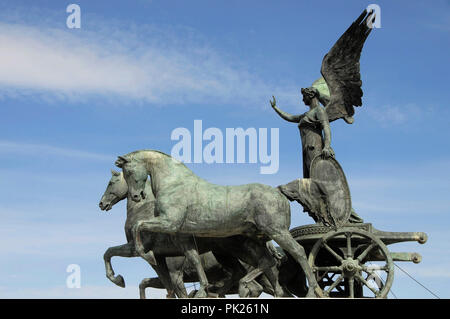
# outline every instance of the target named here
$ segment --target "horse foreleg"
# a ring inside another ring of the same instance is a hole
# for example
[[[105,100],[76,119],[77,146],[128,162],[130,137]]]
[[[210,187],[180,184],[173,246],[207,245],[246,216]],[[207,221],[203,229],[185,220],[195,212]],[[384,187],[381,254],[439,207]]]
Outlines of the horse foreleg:
[[[178,298],[189,298],[184,284],[184,271],[186,257],[182,257],[169,257],[166,261],[168,266],[169,275],[174,288],[175,293]],[[181,262],[179,262],[180,258],[184,260]]]
[[[125,283],[123,278],[121,275],[115,276],[113,268],[111,264],[111,258],[115,256],[126,257],[136,257],[138,256],[134,249],[134,245],[127,243],[127,244],[111,247],[106,250],[104,254],[104,258],[106,274],[106,277],[115,284],[121,287],[125,287]]]
[[[276,266],[274,266],[264,270],[264,274],[266,278],[270,283],[273,289],[273,295],[276,297],[283,297],[286,295],[284,290],[281,286],[279,282],[279,272]],[[263,283],[267,280],[262,280]]]
[[[271,253],[268,248],[262,254],[259,259],[258,267],[264,272],[265,276],[268,280],[273,290],[273,295],[276,297],[282,297],[285,295],[284,291],[279,282],[279,272],[276,266],[277,262]]]
[[[179,229],[180,223],[176,222],[172,222],[160,216],[159,217],[155,217],[145,221],[138,221],[134,227],[132,232],[135,239],[135,248],[138,253],[151,264],[156,265],[156,260],[151,250],[146,253],[143,243],[141,233],[145,231],[147,232],[175,234]]]
[[[183,269],[179,269],[179,270],[169,272],[171,279],[172,282],[174,286],[174,291],[177,297],[180,298],[187,298],[188,296],[184,283],[183,278]]]
[[[161,279],[158,277],[154,278],[144,278],[139,285],[140,297],[140,299],[146,299],[145,289],[147,288],[166,289],[166,288],[162,283]],[[176,298],[175,292],[172,290],[168,291],[167,292],[166,298]]]
[[[274,246],[270,250],[271,242],[265,243],[249,238],[242,242],[242,249],[236,252],[240,259],[260,271],[256,276],[257,271],[252,271],[252,276],[247,275],[243,282],[248,284],[262,273],[264,273],[269,280],[272,292],[275,297],[280,297],[284,296],[284,291],[279,283],[278,276],[278,272],[276,268],[277,261],[271,252],[275,250]]]
[[[262,269],[256,268],[251,271],[239,281],[239,297],[243,298],[254,297],[258,297],[261,293],[263,290],[262,286],[261,286],[255,282],[252,283],[255,284],[258,289],[257,293],[249,287],[250,282],[251,282],[263,273]]]
[[[157,266],[152,266],[163,284],[167,291],[167,298],[175,298],[175,292],[176,294],[179,290],[177,286],[178,283],[175,283],[172,278],[171,271],[168,266],[166,262],[166,257],[162,255],[156,255]]]
[[[139,285],[140,297],[140,299],[146,299],[145,289],[151,287],[149,288],[165,289],[165,288],[161,281],[159,277],[155,277],[157,278],[144,278]]]
[[[207,277],[203,268],[200,257],[197,250],[194,248],[190,247],[184,251],[185,257],[189,260],[196,270],[199,280],[200,286],[199,290],[195,293],[195,298],[204,298],[208,296],[207,290],[208,286],[208,282]]]
[[[308,282],[308,292],[306,297],[313,297],[317,296],[321,297],[321,291],[319,288],[316,278],[311,269],[308,263],[306,254],[304,248],[297,242],[294,239],[287,229],[286,231],[280,231],[271,233],[267,233],[274,241],[278,243],[281,248],[285,250],[299,263],[303,270],[307,278]]]
[[[239,280],[245,276],[246,272],[244,268],[237,258],[229,254],[228,255],[222,254],[225,252],[219,253],[213,250],[213,253],[218,263],[221,264],[224,269],[231,274],[230,278],[226,278],[222,281],[224,281],[223,287],[221,287],[217,290],[217,294],[223,298],[233,287]]]

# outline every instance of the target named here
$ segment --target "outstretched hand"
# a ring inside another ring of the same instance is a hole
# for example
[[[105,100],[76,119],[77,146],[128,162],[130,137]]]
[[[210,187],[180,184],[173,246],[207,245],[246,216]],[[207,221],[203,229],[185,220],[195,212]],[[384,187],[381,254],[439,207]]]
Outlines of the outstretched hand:
[[[274,96],[272,96],[273,100],[270,100],[270,105],[271,103],[272,108],[276,107],[276,100]]]

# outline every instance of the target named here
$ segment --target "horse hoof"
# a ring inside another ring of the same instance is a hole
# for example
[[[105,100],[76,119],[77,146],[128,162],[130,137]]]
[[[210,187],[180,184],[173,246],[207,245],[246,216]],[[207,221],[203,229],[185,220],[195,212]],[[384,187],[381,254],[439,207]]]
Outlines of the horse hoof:
[[[324,298],[326,296],[323,293],[322,289],[320,289],[317,285],[314,290],[316,296],[320,298]]]
[[[208,296],[207,292],[205,290],[201,289],[199,290],[195,293],[194,298],[207,298]]]
[[[316,293],[315,295],[314,291],[308,291],[308,292],[305,297],[308,298],[316,298]]]
[[[238,291],[239,298],[246,298],[250,297],[250,289],[246,288],[242,288],[240,287]]]
[[[324,296],[323,291],[317,286],[313,288],[310,288],[307,293],[306,298],[323,298]]]
[[[121,275],[117,275],[119,276],[115,277],[114,282],[117,286],[124,288],[125,288],[125,283],[124,279]]]

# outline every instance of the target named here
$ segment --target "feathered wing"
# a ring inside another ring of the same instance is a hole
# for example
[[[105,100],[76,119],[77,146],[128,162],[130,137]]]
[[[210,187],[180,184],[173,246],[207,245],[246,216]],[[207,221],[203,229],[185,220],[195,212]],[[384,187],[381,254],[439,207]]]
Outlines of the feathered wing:
[[[369,12],[366,10],[359,16],[339,39],[325,56],[322,62],[321,73],[329,89],[330,94],[330,98],[326,106],[326,109],[330,122],[342,117],[347,123],[353,123],[354,106],[361,106],[363,93],[361,88],[362,82],[360,78],[360,65],[359,60],[364,43],[371,31],[369,25],[375,17],[373,11]]]

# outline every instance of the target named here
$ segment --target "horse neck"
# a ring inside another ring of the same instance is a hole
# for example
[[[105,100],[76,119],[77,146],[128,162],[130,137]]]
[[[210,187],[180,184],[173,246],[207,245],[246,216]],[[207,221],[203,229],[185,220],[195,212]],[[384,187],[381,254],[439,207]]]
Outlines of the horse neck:
[[[128,192],[127,197],[127,217],[128,217],[132,214],[134,210],[133,209],[136,205],[137,203],[133,201],[130,194]]]
[[[152,191],[151,183],[148,179],[144,190],[146,197],[140,202],[136,202],[132,200],[130,193],[127,193],[127,218],[134,216],[136,214],[137,210],[133,209],[137,206],[139,205],[143,206],[142,205],[151,201],[154,201],[155,199],[154,195]]]
[[[142,205],[148,201],[148,199],[146,198],[139,202],[136,202],[132,199],[130,194],[128,194],[127,197],[127,217],[126,224],[133,221],[136,218],[138,218],[138,213],[142,211],[139,209],[138,208],[139,205]]]
[[[145,162],[147,172],[150,176],[152,189],[154,194],[156,195],[159,189],[164,186],[167,182],[167,177],[170,176],[173,171],[172,167],[173,163],[168,157],[160,153],[152,151],[148,151],[145,155],[144,164]]]

